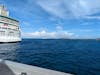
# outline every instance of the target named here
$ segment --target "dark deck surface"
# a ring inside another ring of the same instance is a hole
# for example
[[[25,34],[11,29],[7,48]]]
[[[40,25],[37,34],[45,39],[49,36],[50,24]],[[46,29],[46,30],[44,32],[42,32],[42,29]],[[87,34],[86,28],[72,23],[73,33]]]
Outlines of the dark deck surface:
[[[15,75],[9,67],[2,61],[1,63],[0,61],[0,75]]]

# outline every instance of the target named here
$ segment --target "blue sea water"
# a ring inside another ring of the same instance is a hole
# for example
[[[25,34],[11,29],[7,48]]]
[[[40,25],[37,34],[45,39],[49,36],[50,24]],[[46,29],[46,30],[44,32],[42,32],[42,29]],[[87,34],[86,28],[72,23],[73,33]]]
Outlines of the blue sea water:
[[[100,75],[100,41],[92,40],[75,40],[57,39],[56,40],[52,39],[47,40],[45,39],[23,39],[23,41],[19,43],[10,43],[0,44],[0,59],[6,59],[23,63],[31,65],[37,66],[54,70],[65,72],[72,73],[76,75]]]

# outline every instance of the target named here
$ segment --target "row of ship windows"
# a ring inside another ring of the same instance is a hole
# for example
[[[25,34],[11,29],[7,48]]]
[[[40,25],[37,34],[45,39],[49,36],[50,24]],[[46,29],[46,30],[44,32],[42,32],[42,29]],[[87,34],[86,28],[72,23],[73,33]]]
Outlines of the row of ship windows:
[[[15,35],[15,33],[14,32],[10,32],[7,34],[6,35],[5,31],[0,31],[0,36],[15,36],[20,37],[20,34],[19,33]]]
[[[0,29],[7,29],[17,31],[19,31],[19,28],[14,29],[5,27],[0,27]]]
[[[19,25],[12,24],[7,22],[1,21],[0,20],[0,24],[9,25],[18,27]]]
[[[11,23],[4,21],[0,21],[0,22],[9,24],[14,26],[18,26],[20,24]]]
[[[9,23],[16,25],[18,25],[18,22],[12,20],[2,17],[0,17],[0,21],[1,21]]]
[[[3,28],[9,28],[18,30],[20,28],[18,26],[14,25],[14,26],[10,24],[6,23],[0,23],[0,27]]]

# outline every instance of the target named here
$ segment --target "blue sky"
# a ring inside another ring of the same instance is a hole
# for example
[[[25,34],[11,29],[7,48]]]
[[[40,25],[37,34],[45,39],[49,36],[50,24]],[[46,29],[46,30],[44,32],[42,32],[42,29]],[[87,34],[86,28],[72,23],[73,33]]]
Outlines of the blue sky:
[[[22,37],[27,38],[100,38],[100,0],[66,0],[13,0],[15,1],[9,0],[0,0],[0,4],[5,4],[10,13],[10,17],[12,17],[20,21],[20,26],[22,34]]]

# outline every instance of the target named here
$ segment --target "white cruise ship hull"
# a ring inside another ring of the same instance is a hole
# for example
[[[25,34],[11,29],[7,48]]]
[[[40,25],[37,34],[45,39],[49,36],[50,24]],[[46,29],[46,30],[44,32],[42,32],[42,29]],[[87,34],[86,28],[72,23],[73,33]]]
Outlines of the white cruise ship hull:
[[[0,5],[0,42],[16,42],[21,41],[21,34],[19,25],[19,21],[15,19],[9,17],[9,15],[7,10],[4,5]]]
[[[8,42],[6,43],[15,42],[20,42],[21,40],[21,38],[15,37],[7,37],[3,36],[5,37],[0,37],[0,43],[5,43]]]

